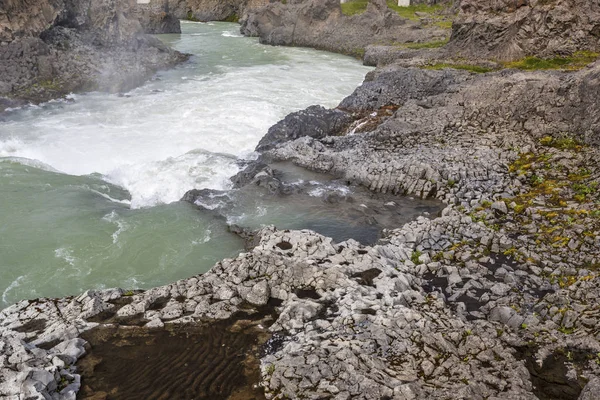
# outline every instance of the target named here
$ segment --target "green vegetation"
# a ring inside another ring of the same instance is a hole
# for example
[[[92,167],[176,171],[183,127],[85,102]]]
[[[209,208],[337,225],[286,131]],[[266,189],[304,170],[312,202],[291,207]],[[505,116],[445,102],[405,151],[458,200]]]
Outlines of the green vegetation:
[[[451,29],[453,24],[453,21],[451,20],[445,19],[447,20],[439,20],[435,22],[435,25],[441,28],[446,29]]]
[[[60,91],[61,87],[61,83],[57,80],[42,80],[44,81],[39,81],[36,83],[32,85],[31,90],[42,89],[49,91]]]
[[[365,49],[363,48],[356,48],[352,50],[350,54],[351,55],[357,58],[361,59],[364,57],[365,53]]]
[[[411,258],[411,260],[414,264],[418,265],[422,263],[419,260],[419,258],[422,254],[423,253],[417,250],[416,250],[412,253]]]
[[[266,368],[265,370],[266,374],[270,376],[271,375],[274,373],[275,369],[275,365],[273,364],[269,364]]]
[[[389,8],[397,12],[401,17],[413,20],[418,20],[419,18],[416,13],[418,12],[432,14],[441,10],[443,6],[439,5],[431,5],[422,4],[407,6],[402,7],[397,5],[397,1],[388,0],[387,4]]]
[[[420,17],[416,13],[425,13],[430,14],[435,19],[441,19],[435,22],[435,24],[443,28],[450,28],[452,24],[452,21],[444,20],[442,16],[434,15],[444,7],[441,5],[429,5],[423,4],[407,6],[398,6],[397,1],[391,0],[387,1],[388,8],[398,13],[402,17],[411,20],[418,21]],[[354,0],[341,4],[343,14],[351,16],[363,13],[367,8],[369,1],[367,0]]]
[[[525,70],[546,70],[550,69],[573,70],[579,70],[597,59],[600,54],[587,51],[579,51],[568,57],[541,58],[537,57],[528,57],[517,61],[504,63],[505,68],[515,68]]]
[[[570,137],[556,138],[550,136],[546,136],[540,139],[540,144],[545,147],[550,147],[555,148],[561,150],[581,150],[582,144],[575,139]]]
[[[442,47],[448,43],[448,40],[444,40],[440,41],[435,41],[420,43],[411,43],[403,44],[400,46],[410,49],[427,49],[438,48]]]
[[[557,330],[566,335],[568,335],[572,334],[575,330],[575,328],[567,328],[563,326],[562,326],[558,328],[559,329]]]
[[[600,55],[600,53],[596,53],[587,51],[579,51],[568,57],[556,57],[547,59],[535,57],[528,57],[517,61],[500,63],[498,67],[494,68],[484,67],[478,65],[455,63],[437,63],[425,66],[426,69],[441,70],[447,68],[451,68],[465,70],[477,73],[485,73],[504,68],[514,68],[528,71],[539,70],[548,70],[553,69],[570,71],[579,70],[597,59]],[[547,143],[541,142],[542,145],[552,147],[563,149],[575,149],[580,144],[570,138],[560,139],[554,139],[550,137],[543,139],[550,141]],[[426,48],[434,48],[443,46],[447,42],[418,43],[403,45],[407,48],[417,49]]]
[[[194,22],[198,22],[200,21],[196,18],[194,16],[191,10],[189,10],[186,15],[186,20]]]
[[[342,12],[344,14],[349,16],[363,13],[366,9],[368,4],[368,0],[355,0],[345,3],[341,4]]]
[[[235,13],[233,13],[233,14],[224,19],[223,22],[230,22],[237,23],[239,22],[239,18],[237,14]]]
[[[464,64],[437,63],[425,66],[424,68],[434,70],[442,70],[447,68],[451,68],[455,69],[464,70],[476,73],[485,73],[493,71],[493,69],[476,65]]]

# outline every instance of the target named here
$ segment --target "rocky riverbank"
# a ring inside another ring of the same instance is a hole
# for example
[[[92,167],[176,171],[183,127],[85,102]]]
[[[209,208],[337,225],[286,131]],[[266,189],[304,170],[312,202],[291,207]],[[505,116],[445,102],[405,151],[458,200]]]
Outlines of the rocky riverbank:
[[[72,92],[95,90],[116,92],[133,88],[152,76],[157,70],[167,68],[186,60],[186,56],[170,49],[156,38],[145,35],[140,19],[149,25],[154,15],[149,11],[143,13],[144,18],[136,18],[142,15],[136,5],[124,0],[95,2],[91,4],[84,4],[78,1],[51,1],[41,0],[30,4],[15,2],[6,4],[0,12],[0,111],[27,103],[37,103],[60,97]],[[156,24],[163,29],[175,30],[173,20],[166,25]],[[177,27],[180,21],[174,20]]]
[[[404,192],[443,199],[448,205],[439,218],[422,218],[386,233],[386,237],[374,246],[362,246],[352,240],[338,244],[310,231],[262,230],[256,247],[234,259],[221,261],[207,274],[141,293],[118,291],[89,292],[73,299],[23,301],[2,312],[3,375],[5,395],[45,393],[68,399],[81,385],[76,362],[86,351],[80,334],[107,327],[142,327],[148,332],[234,318],[263,331],[262,353],[248,348],[240,357],[260,357],[260,380],[268,398],[402,398],[454,398],[593,399],[599,392],[599,304],[598,265],[600,258],[597,179],[595,114],[580,111],[594,108],[593,90],[600,64],[575,74],[547,72],[531,73],[508,71],[488,75],[400,68],[378,71],[337,109],[355,121],[313,137],[293,137],[283,142],[276,131],[291,124],[284,121],[270,130],[275,144],[263,155],[338,174],[378,191]],[[312,112],[304,127],[327,117]],[[559,124],[565,119],[579,120],[584,128]],[[261,311],[266,306],[273,307],[273,313]],[[539,111],[527,113],[526,106]]]
[[[397,46],[406,43],[417,43],[446,40],[451,32],[449,28],[430,18],[424,13],[424,18],[415,20],[402,17],[389,8],[385,0],[370,0],[365,11],[356,15],[344,15],[339,0],[311,0],[304,1],[272,2],[264,7],[252,10],[241,20],[241,31],[244,35],[259,37],[261,43],[273,45],[300,46],[309,47],[362,57],[368,45],[385,44]]]
[[[166,364],[179,368],[188,361],[197,367],[187,375],[177,372],[153,383],[146,393],[173,397],[192,387],[217,398],[262,398],[250,384],[260,384],[266,398],[397,399],[595,399],[600,397],[600,189],[598,100],[600,61],[576,72],[504,70],[483,75],[457,70],[426,70],[393,63],[373,71],[358,89],[334,110],[313,107],[293,114],[271,128],[259,145],[263,162],[288,161],[309,169],[328,173],[378,192],[440,198],[446,205],[440,216],[419,219],[385,232],[384,238],[369,247],[352,240],[339,243],[310,231],[280,231],[270,227],[255,233],[255,246],[234,259],[223,260],[208,273],[143,292],[91,291],[74,298],[23,301],[0,312],[1,396],[72,399],[89,378],[86,395],[121,399],[137,387],[123,382],[110,388],[102,383],[101,372],[115,346],[138,346],[145,340],[157,345],[143,350],[146,357],[164,357],[166,336],[173,335],[173,358]],[[214,343],[227,347],[219,338],[241,335],[220,357],[242,360],[243,370],[186,357],[178,346],[182,336],[203,337],[208,325],[214,326]],[[270,183],[267,167],[254,165],[237,177],[238,185]],[[213,391],[205,389],[224,376],[237,376],[241,385]],[[102,330],[122,330],[111,343]],[[135,376],[153,376],[149,369]]]

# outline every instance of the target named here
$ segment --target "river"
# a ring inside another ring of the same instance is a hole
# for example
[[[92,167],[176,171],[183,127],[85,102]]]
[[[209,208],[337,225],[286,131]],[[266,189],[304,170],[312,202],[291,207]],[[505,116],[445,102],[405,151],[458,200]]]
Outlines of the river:
[[[221,219],[199,211],[192,205],[178,201],[187,190],[194,188],[227,189],[231,184],[228,178],[239,170],[238,159],[253,158],[253,149],[269,127],[289,113],[317,103],[332,108],[359,85],[369,69],[353,58],[307,49],[263,46],[254,38],[241,37],[237,24],[182,22],[182,35],[160,35],[161,39],[181,51],[194,54],[189,62],[173,70],[162,72],[143,86],[124,94],[89,93],[72,95],[65,99],[11,111],[0,122],[0,308],[24,298],[57,297],[74,294],[85,290],[111,287],[148,288],[207,271],[218,260],[236,255],[243,247],[242,240],[229,232]]]

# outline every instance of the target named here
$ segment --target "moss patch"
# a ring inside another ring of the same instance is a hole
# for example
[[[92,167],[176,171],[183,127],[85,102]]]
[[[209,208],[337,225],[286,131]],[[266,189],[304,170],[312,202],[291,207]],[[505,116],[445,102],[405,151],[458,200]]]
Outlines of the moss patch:
[[[423,68],[434,70],[442,70],[447,68],[451,68],[455,69],[464,70],[476,73],[485,73],[493,71],[493,69],[476,65],[466,64],[462,64],[440,63],[436,63],[428,65]]]
[[[233,14],[224,19],[223,22],[227,22],[238,23],[239,21],[239,16],[235,13],[233,13]]]
[[[439,11],[443,9],[444,5],[430,5],[422,4],[407,6],[398,6],[396,1],[392,0],[388,0],[387,5],[388,7],[402,17],[414,21],[420,21],[421,16],[417,14],[428,14],[428,17],[434,20],[435,25],[441,28],[450,29],[452,25],[452,21],[441,15],[439,15]],[[367,8],[369,1],[367,0],[355,0],[341,4],[342,13],[349,16],[363,13]]]
[[[368,5],[368,0],[356,0],[345,3],[341,4],[342,13],[349,16],[355,15],[363,13],[366,9]]]
[[[397,12],[401,17],[412,20],[417,21],[420,17],[416,14],[417,12],[422,13],[433,14],[441,10],[444,7],[441,5],[431,5],[422,4],[407,6],[398,6],[397,1],[389,0],[387,2],[388,8],[389,8]]]
[[[402,44],[399,46],[404,47],[410,49],[429,49],[438,48],[442,47],[448,43],[448,40],[442,40],[440,41],[435,41],[420,43],[410,43]]]
[[[527,188],[516,196],[505,200],[508,206],[514,210],[516,227],[526,227],[534,218],[538,220],[538,229],[532,232],[520,228],[518,235],[529,235],[538,246],[543,246],[548,251],[554,252],[558,255],[565,255],[572,251],[578,251],[582,243],[592,243],[600,229],[600,220],[596,216],[600,216],[598,184],[593,178],[593,172],[583,164],[585,158],[577,156],[589,149],[572,138],[560,138],[545,137],[540,140],[540,145],[536,150],[526,153],[521,153],[515,161],[509,165],[509,172],[527,184]],[[568,279],[558,282],[562,286],[569,286],[575,282]],[[570,153],[568,165],[557,161],[565,159],[565,153]],[[582,228],[574,229],[579,224]]]
[[[191,10],[187,12],[186,16],[186,20],[194,22],[199,22],[201,21],[194,16],[192,11]]]
[[[598,58],[599,53],[584,51],[579,51],[568,57],[541,58],[537,57],[528,57],[517,61],[504,63],[505,68],[515,68],[525,70],[547,70],[551,69],[568,70],[577,70],[584,67]]]

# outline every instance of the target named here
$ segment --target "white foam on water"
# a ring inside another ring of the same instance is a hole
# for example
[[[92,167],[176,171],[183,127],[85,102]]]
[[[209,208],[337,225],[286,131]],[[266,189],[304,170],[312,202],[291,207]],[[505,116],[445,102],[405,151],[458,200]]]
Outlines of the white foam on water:
[[[207,229],[203,238],[196,240],[192,240],[192,244],[195,245],[200,245],[206,243],[207,243],[210,241],[212,232],[210,229]]]
[[[231,185],[230,177],[238,172],[244,160],[256,158],[254,147],[271,126],[291,112],[316,104],[333,108],[359,84],[369,69],[351,58],[305,49],[261,46],[256,38],[241,38],[236,24],[183,22],[184,35],[167,35],[162,38],[181,51],[194,54],[190,61],[173,70],[162,72],[145,85],[120,95],[100,93],[76,94],[38,106],[26,106],[2,116],[0,124],[0,178],[12,190],[0,191],[0,221],[12,225],[13,236],[0,238],[11,246],[0,252],[0,258],[8,268],[0,278],[3,303],[29,297],[67,295],[93,287],[139,287],[161,284],[197,273],[213,265],[216,260],[236,254],[242,244],[223,229],[221,221],[212,225],[210,215],[199,213],[187,204],[161,204],[176,202],[190,189],[228,189]],[[254,210],[252,217],[267,214],[267,206]],[[3,163],[20,163],[19,167]],[[43,173],[33,167],[54,173]]]
[[[131,206],[131,200],[123,199],[124,200],[114,198],[106,194],[96,190],[92,189],[89,190],[94,193],[95,193],[108,200],[112,202],[121,204],[129,206]]]
[[[56,258],[63,260],[72,267],[76,266],[75,265],[76,259],[73,255],[73,251],[72,250],[67,248],[62,247],[60,248],[55,249],[54,253]]]
[[[128,229],[128,226],[123,219],[120,218],[117,212],[114,209],[110,214],[105,215],[102,219],[108,222],[114,223],[117,227],[117,230],[111,235],[113,244],[118,245],[120,248],[119,242],[119,238],[120,234]]]
[[[2,300],[3,304],[8,304],[7,297],[10,292],[19,287],[22,281],[25,277],[24,275],[18,277],[12,282],[10,284],[3,292],[2,295]]]
[[[224,31],[221,35],[224,37],[231,37],[235,38],[244,37],[241,34],[229,31]]]
[[[237,31],[237,25],[212,25],[185,22],[184,29],[192,29],[173,43],[177,48],[198,53],[193,62],[173,71],[162,73],[161,78],[121,96],[96,93],[69,96],[69,101],[59,101],[17,112],[4,123],[0,135],[0,157],[20,157],[39,161],[59,171],[74,175],[101,174],[110,182],[126,188],[132,195],[131,208],[146,207],[179,200],[186,191],[195,188],[227,189],[229,183],[228,178],[237,172],[236,158],[249,156],[260,139],[273,124],[290,112],[315,104],[334,106],[355,87],[367,70],[351,59],[305,49],[275,48],[258,45],[255,39],[243,38]],[[207,50],[208,40],[218,41],[213,54]],[[226,153],[231,157],[213,156],[209,153]],[[232,44],[231,50],[217,40]]]

